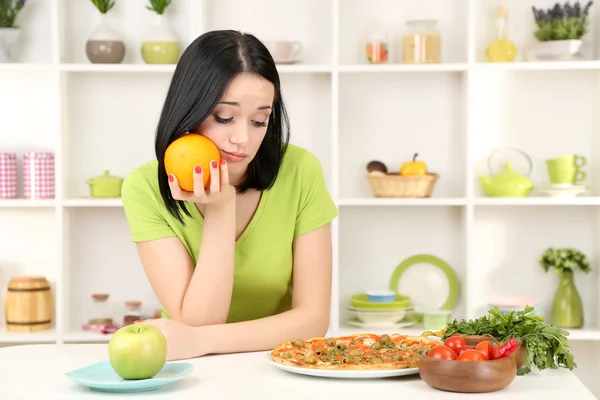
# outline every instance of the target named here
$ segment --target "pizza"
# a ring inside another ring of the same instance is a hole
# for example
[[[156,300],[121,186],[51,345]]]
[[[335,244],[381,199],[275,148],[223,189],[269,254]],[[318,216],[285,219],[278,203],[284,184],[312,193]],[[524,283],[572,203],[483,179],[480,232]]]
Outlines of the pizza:
[[[397,334],[353,334],[344,336],[324,338],[318,337],[305,340],[295,340],[284,342],[271,351],[271,360],[285,365],[313,369],[340,370],[386,370],[416,368],[421,356],[437,345],[440,345],[438,341],[422,336],[412,336]]]

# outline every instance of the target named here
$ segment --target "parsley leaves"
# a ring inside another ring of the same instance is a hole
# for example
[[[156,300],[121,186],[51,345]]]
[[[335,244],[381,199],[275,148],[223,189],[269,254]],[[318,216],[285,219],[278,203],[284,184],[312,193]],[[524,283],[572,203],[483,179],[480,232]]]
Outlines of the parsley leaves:
[[[472,320],[455,320],[449,324],[442,341],[456,333],[471,335],[488,335],[498,339],[501,344],[514,337],[520,345],[526,344],[527,354],[524,366],[517,371],[517,375],[524,375],[530,373],[533,364],[538,370],[564,368],[571,370],[577,367],[574,357],[570,351],[567,338],[568,332],[553,325],[545,324],[543,317],[532,313],[534,307],[526,307],[523,311],[503,313],[497,307],[489,311],[489,316],[485,316]]]

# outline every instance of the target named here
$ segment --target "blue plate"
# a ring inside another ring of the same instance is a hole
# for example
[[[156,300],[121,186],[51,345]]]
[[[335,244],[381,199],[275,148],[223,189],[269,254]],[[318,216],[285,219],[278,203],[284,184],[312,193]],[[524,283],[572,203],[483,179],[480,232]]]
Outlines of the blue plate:
[[[109,361],[106,360],[66,373],[66,376],[77,383],[95,390],[106,392],[134,392],[149,391],[159,389],[184,378],[191,374],[195,367],[190,363],[166,363],[158,374],[151,378],[139,380],[127,380],[123,379],[115,373]]]

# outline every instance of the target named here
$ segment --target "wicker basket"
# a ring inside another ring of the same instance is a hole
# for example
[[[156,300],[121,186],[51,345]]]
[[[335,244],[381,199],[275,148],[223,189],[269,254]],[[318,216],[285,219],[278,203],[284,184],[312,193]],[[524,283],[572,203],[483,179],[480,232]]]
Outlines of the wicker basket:
[[[432,173],[426,175],[412,176],[403,176],[396,173],[389,173],[387,174],[367,174],[367,178],[374,196],[378,198],[422,198],[431,197],[434,187],[440,175]]]

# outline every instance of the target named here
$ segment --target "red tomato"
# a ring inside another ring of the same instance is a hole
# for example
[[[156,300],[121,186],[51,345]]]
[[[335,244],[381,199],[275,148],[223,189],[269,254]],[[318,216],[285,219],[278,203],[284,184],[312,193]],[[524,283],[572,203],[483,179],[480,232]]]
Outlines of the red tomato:
[[[443,344],[451,349],[458,355],[460,354],[462,350],[468,347],[466,344],[465,340],[461,337],[455,336],[450,336]]]
[[[468,349],[460,354],[457,358],[457,360],[462,361],[483,361],[487,360],[487,358],[484,354],[477,350],[473,349]]]
[[[448,347],[444,345],[438,345],[429,350],[427,354],[428,356],[441,359],[451,360],[455,360],[457,356],[456,355],[454,351]]]
[[[489,359],[489,352],[490,342],[488,341],[485,341],[478,343],[475,348],[475,350],[479,351],[482,353]]]

